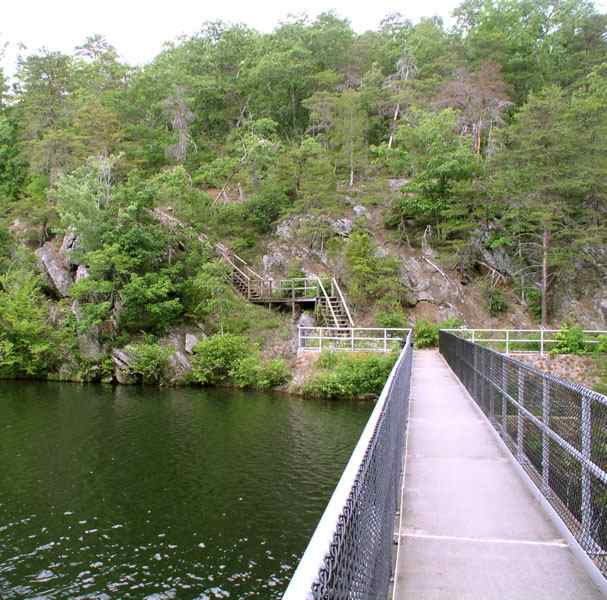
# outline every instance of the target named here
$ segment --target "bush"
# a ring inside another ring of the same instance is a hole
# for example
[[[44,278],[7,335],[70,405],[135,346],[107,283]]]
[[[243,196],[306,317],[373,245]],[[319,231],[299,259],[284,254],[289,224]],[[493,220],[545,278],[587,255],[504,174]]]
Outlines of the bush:
[[[317,364],[321,370],[303,385],[303,396],[330,399],[351,399],[363,396],[380,394],[397,357],[397,353],[382,355],[354,355],[338,353],[323,352]]]
[[[498,288],[487,288],[485,291],[485,299],[487,303],[487,308],[491,316],[494,317],[508,310],[508,303],[502,291]]]
[[[598,354],[602,354],[607,353],[607,335],[601,335],[597,337],[597,344],[594,345],[594,352]]]
[[[257,348],[251,345],[247,337],[231,334],[218,334],[205,339],[198,343],[194,349],[193,368],[193,379],[203,385],[213,385],[229,379],[237,386],[243,388],[268,389],[282,385],[288,381],[290,373],[285,361],[278,359],[264,362]]]
[[[448,319],[438,323],[433,323],[426,320],[419,320],[414,327],[414,340],[417,348],[430,348],[438,346],[440,329],[452,329],[461,326],[462,322],[458,319]]]
[[[212,385],[220,383],[230,376],[232,369],[244,358],[250,353],[249,342],[246,337],[232,334],[217,334],[200,341],[194,348],[194,356],[192,362],[193,371],[192,376],[195,381],[202,385]]]
[[[379,326],[387,328],[406,328],[407,322],[406,315],[402,311],[396,310],[386,310],[379,312],[376,316],[376,320]]]
[[[130,375],[135,377],[144,384],[159,384],[165,382],[166,378],[166,373],[170,357],[174,354],[174,349],[170,347],[164,347],[155,342],[145,340],[145,342],[128,345],[125,349],[131,360],[128,371]]]
[[[565,325],[555,336],[556,344],[550,353],[559,354],[575,354],[580,355],[586,353],[586,346],[584,342],[584,333],[582,328],[578,326],[569,326]]]

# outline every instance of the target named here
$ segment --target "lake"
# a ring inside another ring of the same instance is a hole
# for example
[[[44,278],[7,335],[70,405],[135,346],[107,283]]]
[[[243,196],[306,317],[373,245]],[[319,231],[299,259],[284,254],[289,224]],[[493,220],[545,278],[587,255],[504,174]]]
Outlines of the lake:
[[[166,389],[25,382],[0,382],[0,598],[150,599],[280,598],[318,521],[373,406],[362,403],[328,403],[275,394],[214,389]]]

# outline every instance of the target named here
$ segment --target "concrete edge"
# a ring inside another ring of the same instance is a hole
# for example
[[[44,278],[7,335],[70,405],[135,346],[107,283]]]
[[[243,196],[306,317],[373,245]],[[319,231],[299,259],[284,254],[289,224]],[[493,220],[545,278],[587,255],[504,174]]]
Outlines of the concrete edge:
[[[400,492],[399,515],[397,542],[397,548],[394,559],[394,570],[392,586],[392,593],[388,595],[392,600],[396,600],[398,576],[399,570],[399,559],[402,541],[401,531],[405,512],[405,489],[408,451],[409,445],[410,420],[412,407],[412,384],[415,354],[412,347],[412,356],[410,382],[407,415],[407,419],[405,435],[405,445],[403,453],[402,470]]]
[[[578,541],[535,483],[522,467],[483,411],[451,368],[439,350],[439,356],[446,366],[454,376],[459,386],[463,391],[465,395],[489,427],[494,437],[505,452],[520,478],[525,484],[551,520],[563,536],[578,562],[603,595],[607,598],[607,579],[580,545]]]

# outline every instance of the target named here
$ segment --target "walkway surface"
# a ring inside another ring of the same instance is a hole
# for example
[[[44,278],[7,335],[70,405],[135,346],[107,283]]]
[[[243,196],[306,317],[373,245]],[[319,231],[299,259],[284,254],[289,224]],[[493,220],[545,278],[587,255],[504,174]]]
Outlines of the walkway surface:
[[[437,351],[415,351],[414,356],[411,409],[406,464],[406,481],[394,597],[399,600],[591,600],[604,598],[580,565],[552,522],[527,487],[492,432],[490,426]]]

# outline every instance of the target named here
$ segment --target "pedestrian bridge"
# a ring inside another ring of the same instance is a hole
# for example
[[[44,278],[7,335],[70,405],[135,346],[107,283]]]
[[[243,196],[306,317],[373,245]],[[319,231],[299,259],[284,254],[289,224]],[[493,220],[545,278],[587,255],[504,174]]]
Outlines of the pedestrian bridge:
[[[585,388],[549,376],[505,354],[465,339],[454,331],[440,333],[440,350],[413,351],[410,335],[285,594],[283,600],[404,600],[594,600],[607,596],[607,399]]]

